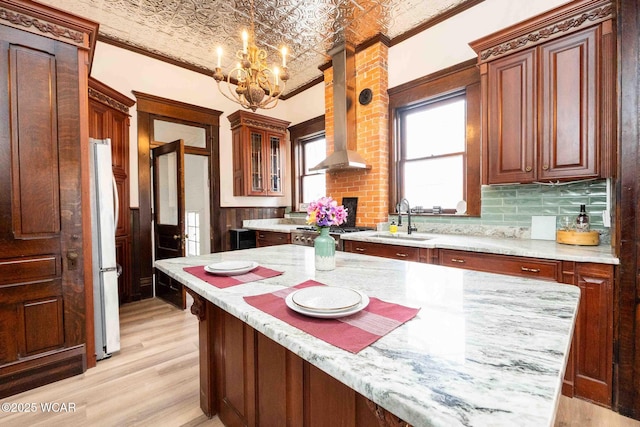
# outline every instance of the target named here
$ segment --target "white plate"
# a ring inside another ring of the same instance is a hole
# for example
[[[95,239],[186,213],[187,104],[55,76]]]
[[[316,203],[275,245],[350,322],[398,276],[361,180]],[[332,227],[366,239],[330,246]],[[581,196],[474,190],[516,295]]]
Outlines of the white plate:
[[[293,300],[294,292],[288,295],[285,300],[286,305],[293,310],[299,313],[310,317],[323,318],[336,318],[345,317],[357,313],[367,307],[370,301],[368,296],[361,292],[355,291],[360,295],[361,299],[360,303],[348,309],[339,311],[321,311],[309,310],[297,305]]]
[[[461,201],[459,201],[456,206],[456,214],[462,214],[466,213],[467,207],[467,203],[463,200]]]
[[[224,262],[215,263],[207,265],[204,268],[205,271],[211,273],[211,274],[228,276],[244,274],[258,267],[258,263],[251,261],[222,261]]]
[[[298,290],[292,293],[292,301],[299,306],[306,310],[322,312],[333,311],[343,311],[354,307],[360,303],[362,299],[361,294],[354,290],[349,288],[344,288],[332,286],[314,286]]]

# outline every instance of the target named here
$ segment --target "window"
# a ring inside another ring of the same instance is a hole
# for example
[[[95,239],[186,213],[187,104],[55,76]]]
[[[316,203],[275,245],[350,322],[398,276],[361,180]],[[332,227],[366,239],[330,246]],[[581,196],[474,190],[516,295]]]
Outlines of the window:
[[[459,93],[452,96],[442,97],[426,101],[414,106],[398,109],[398,121],[400,148],[399,168],[400,180],[403,184],[403,194],[414,207],[421,206],[425,208],[440,206],[444,209],[455,209],[458,202],[464,199],[464,167],[466,159],[465,145],[466,109],[466,97],[464,93]]]
[[[185,225],[187,238],[186,245],[186,256],[196,256],[200,255],[200,213],[195,211],[188,211],[186,214],[186,223]]]
[[[325,121],[325,116],[319,116],[289,128],[292,145],[292,157],[293,195],[293,209],[300,211],[300,203],[308,203],[317,198],[325,195],[326,189],[326,176],[325,171],[311,171],[310,169],[326,158]]]
[[[310,169],[322,161],[326,156],[326,140],[324,135],[301,141],[302,160],[301,171],[302,169],[301,179],[302,203],[308,203],[325,195],[326,191],[326,182],[325,171],[311,171]]]
[[[422,207],[417,213],[455,214],[458,201],[465,200],[467,205],[467,216],[480,216],[480,103],[480,76],[474,59],[461,64],[389,90],[390,101],[391,129],[390,149],[391,157],[389,177],[390,185],[389,205],[392,213],[399,202],[405,197],[413,208]],[[441,208],[440,212],[434,210],[435,205]]]

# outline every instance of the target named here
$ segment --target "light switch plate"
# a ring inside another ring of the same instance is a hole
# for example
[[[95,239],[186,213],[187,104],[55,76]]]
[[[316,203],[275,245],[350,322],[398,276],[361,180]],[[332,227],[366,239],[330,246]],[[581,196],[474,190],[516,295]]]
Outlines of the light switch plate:
[[[531,239],[548,240],[556,240],[556,216],[532,216],[531,235]]]

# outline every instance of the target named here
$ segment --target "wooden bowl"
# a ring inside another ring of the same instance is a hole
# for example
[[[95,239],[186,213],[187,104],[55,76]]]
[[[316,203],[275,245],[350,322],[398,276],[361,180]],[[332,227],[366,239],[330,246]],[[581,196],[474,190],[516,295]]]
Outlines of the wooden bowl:
[[[599,244],[599,232],[597,231],[580,232],[574,231],[568,231],[558,230],[556,233],[556,239],[557,243],[565,244],[578,245],[595,246]]]

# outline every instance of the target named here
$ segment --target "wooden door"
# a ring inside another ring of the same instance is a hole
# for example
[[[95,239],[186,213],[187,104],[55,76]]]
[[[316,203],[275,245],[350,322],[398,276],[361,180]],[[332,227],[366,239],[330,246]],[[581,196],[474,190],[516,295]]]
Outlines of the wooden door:
[[[531,182],[535,180],[536,168],[537,111],[536,86],[536,61],[534,48],[488,63],[488,116],[487,120],[488,130],[488,178],[490,184]]]
[[[581,293],[579,310],[574,337],[572,350],[574,354],[574,392],[576,396],[597,402],[611,408],[612,397],[613,353],[613,266],[609,265],[582,263],[576,263],[576,284],[580,287]]]
[[[86,369],[85,344],[85,298],[80,165],[82,161],[77,47],[0,25],[0,397],[15,393],[82,372]]]
[[[164,144],[152,150],[153,162],[154,238],[155,259],[161,259],[181,257],[185,256],[185,206],[184,183],[184,143],[182,139],[173,142]],[[185,292],[182,286],[177,287],[171,282],[167,282],[156,274],[156,294],[160,297],[183,308],[185,307]]]
[[[597,177],[599,172],[598,147],[599,142],[598,133],[599,126],[598,101],[598,67],[600,27],[596,26],[544,44],[540,48],[540,73],[541,83],[540,118],[541,122],[540,155],[538,178],[545,181],[566,178],[576,179]]]

